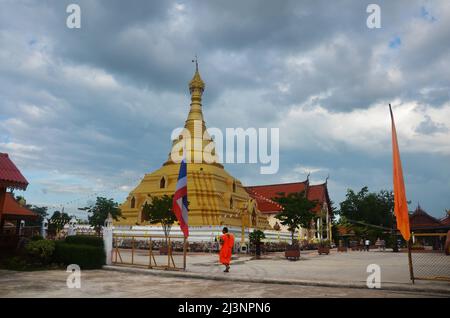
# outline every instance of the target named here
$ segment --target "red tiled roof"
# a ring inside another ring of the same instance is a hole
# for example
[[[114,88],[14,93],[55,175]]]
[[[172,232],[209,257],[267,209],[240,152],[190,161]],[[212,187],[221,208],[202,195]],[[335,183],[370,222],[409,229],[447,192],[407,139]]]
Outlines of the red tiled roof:
[[[410,215],[410,225],[411,229],[418,229],[443,226],[444,224],[424,211],[419,205],[414,212]]]
[[[441,223],[441,224],[450,226],[450,215],[446,217],[440,221]]]
[[[319,204],[315,207],[314,211],[317,212],[320,210],[323,204],[326,200],[326,189],[324,184],[319,184],[321,185],[312,185],[308,187],[307,198],[312,201],[317,200]]]
[[[249,188],[245,188],[245,189],[248,193],[257,203],[258,209],[259,209],[261,213],[277,213],[281,211],[282,209],[281,205],[280,205],[276,202],[261,195],[257,192],[256,191]]]
[[[307,198],[310,200],[317,200],[319,205],[313,210],[319,211],[324,202],[328,202],[328,196],[326,187],[326,183],[317,185],[308,185],[308,180],[302,182],[279,184],[252,186],[245,187],[250,196],[256,200],[258,205],[258,209],[263,213],[268,213],[268,214],[281,212],[282,208],[281,205],[272,200],[272,198],[279,197],[284,193],[284,195],[301,192],[307,190]]]
[[[38,215],[32,211],[22,206],[18,203],[10,192],[5,193],[5,199],[2,216],[6,216],[8,219],[8,216],[17,216],[30,217],[34,217],[32,218],[38,217]]]
[[[281,195],[278,193],[283,193],[286,195],[292,193],[304,191],[308,182],[306,181],[302,182],[292,183],[278,184],[266,185],[254,186],[250,186],[246,187],[246,188],[256,192],[260,195],[270,199],[275,197],[279,197]]]
[[[21,189],[25,190],[28,186],[28,182],[15,165],[10,159],[7,153],[0,153],[0,187],[7,187]]]

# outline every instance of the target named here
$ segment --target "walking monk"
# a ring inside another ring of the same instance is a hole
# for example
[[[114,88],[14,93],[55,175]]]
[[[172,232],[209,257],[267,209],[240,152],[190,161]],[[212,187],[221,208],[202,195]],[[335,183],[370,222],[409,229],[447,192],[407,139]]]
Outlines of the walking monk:
[[[234,237],[232,234],[228,233],[228,228],[224,227],[222,233],[223,231],[223,234],[220,238],[221,245],[220,256],[220,263],[221,263],[226,266],[224,272],[229,272],[232,253],[232,251],[234,244]]]

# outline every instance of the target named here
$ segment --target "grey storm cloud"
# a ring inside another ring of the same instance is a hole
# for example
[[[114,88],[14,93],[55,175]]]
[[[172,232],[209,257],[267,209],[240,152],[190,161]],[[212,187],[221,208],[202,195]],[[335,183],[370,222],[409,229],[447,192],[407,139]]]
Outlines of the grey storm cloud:
[[[423,106],[420,122],[413,128],[418,135],[436,136],[448,133],[446,123],[424,113],[446,108],[449,102],[450,74],[450,14],[445,1],[377,1],[381,8],[382,29],[371,30],[366,27],[366,7],[371,1],[146,1],[77,1],[81,8],[81,29],[68,29],[66,7],[74,1],[22,1],[2,0],[0,5],[0,151],[9,152],[25,170],[40,176],[55,170],[74,176],[81,184],[70,183],[61,193],[98,187],[114,187],[159,167],[167,157],[170,146],[169,136],[173,128],[183,125],[189,106],[187,84],[193,73],[192,57],[198,53],[201,73],[206,83],[204,111],[208,127],[279,127],[294,110],[324,110],[328,116],[354,113],[377,104],[400,100],[399,104],[416,103]],[[278,182],[282,179],[306,177],[292,171],[298,164],[325,168],[316,175],[321,181],[330,173],[330,187],[336,202],[343,198],[346,188],[367,185],[375,190],[388,187],[390,183],[389,153],[384,150],[377,157],[329,136],[308,131],[294,138],[302,147],[281,149],[279,174],[271,176],[258,175],[258,167],[227,165],[231,172],[248,183]],[[404,161],[411,160],[412,181],[427,176],[433,186],[449,191],[448,176],[439,172],[438,167],[447,171],[448,153],[433,154],[434,168],[423,167],[415,156],[425,156],[416,152],[403,155]],[[438,214],[450,205],[448,200],[421,189],[414,182],[412,195],[429,204],[432,213]],[[48,201],[59,200],[50,194],[59,185],[53,181],[40,181]],[[317,121],[316,130],[326,131],[331,128]],[[291,133],[287,129],[281,131],[281,138]]]
[[[425,134],[432,134],[440,132],[448,132],[448,128],[445,124],[439,123],[434,122],[430,117],[426,115],[424,120],[418,125],[415,131],[418,133]]]

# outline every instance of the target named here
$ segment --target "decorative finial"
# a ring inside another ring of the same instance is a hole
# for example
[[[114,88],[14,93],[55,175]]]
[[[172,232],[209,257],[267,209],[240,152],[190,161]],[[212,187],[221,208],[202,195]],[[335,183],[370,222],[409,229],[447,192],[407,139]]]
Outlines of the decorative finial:
[[[193,64],[195,61],[196,68],[196,72],[198,72],[198,57],[196,53],[195,57],[196,58],[192,60]]]
[[[325,184],[327,184],[327,182],[330,176],[328,175],[330,174],[328,174],[325,181]]]
[[[191,94],[196,90],[197,90],[201,93],[199,94],[203,93],[205,86],[204,82],[203,81],[200,76],[198,68],[198,59],[197,55],[195,55],[195,59],[192,60],[193,64],[195,61],[196,69],[194,76],[190,82],[189,85],[189,87]]]
[[[308,172],[307,177],[307,181],[309,181],[310,173],[311,172]]]

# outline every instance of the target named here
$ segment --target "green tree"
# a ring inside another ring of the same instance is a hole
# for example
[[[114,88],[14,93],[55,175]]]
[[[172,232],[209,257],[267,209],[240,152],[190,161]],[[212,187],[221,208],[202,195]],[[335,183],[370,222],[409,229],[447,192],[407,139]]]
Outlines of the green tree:
[[[265,235],[263,231],[259,230],[255,230],[249,234],[249,239],[251,244],[254,244],[257,258],[259,258],[261,254],[261,242],[265,237]]]
[[[262,241],[264,238],[265,240],[265,235],[263,231],[259,230],[255,230],[249,234],[249,239],[251,243],[255,244]]]
[[[165,195],[161,196],[156,196],[152,197],[151,203],[146,202],[143,206],[142,211],[145,218],[152,224],[161,224],[165,235],[166,241],[170,233],[171,228],[174,223],[177,219],[173,211],[172,204],[173,206],[173,195]]]
[[[294,239],[295,231],[300,227],[309,229],[312,221],[315,216],[313,209],[317,206],[318,202],[317,200],[309,200],[306,196],[304,191],[296,193],[291,193],[286,196],[282,193],[280,193],[280,196],[272,199],[281,205],[283,209],[276,217],[280,222],[283,225],[287,226],[289,231],[291,232],[291,236],[292,244],[294,244]]]
[[[31,206],[30,205],[29,209],[38,215],[38,218],[35,220],[30,221],[30,225],[33,226],[41,226],[44,219],[45,218],[48,216],[48,207],[42,206],[33,206],[35,205]]]
[[[17,195],[16,197],[15,195],[15,200],[20,204],[32,211],[38,215],[38,218],[33,220],[27,221],[28,226],[41,226],[42,224],[43,219],[47,217],[48,215],[48,207],[42,206],[38,206],[27,204],[26,201],[25,197],[21,195]]]
[[[367,185],[361,189],[357,194],[351,189],[347,190],[346,198],[340,205],[339,215],[345,217],[349,220],[363,221],[370,224],[387,227],[391,228],[394,221],[393,216],[394,200],[392,191],[383,190],[378,193],[369,192]]]
[[[347,189],[346,199],[340,203],[340,208],[339,212],[340,218],[340,223],[351,227],[357,237],[367,237],[372,240],[376,240],[379,237],[385,236],[383,228],[391,229],[395,227],[394,206],[394,197],[392,191],[382,190],[379,193],[369,192],[368,187],[366,185],[357,193],[351,189]]]
[[[99,233],[107,218],[108,218],[109,213],[116,222],[122,215],[119,207],[117,202],[115,202],[112,198],[108,199],[104,197],[97,197],[96,201],[93,205],[84,208],[80,208],[80,210],[85,210],[89,214],[88,217],[89,224],[93,227],[97,233]]]
[[[338,226],[338,221],[336,218],[336,217],[338,214],[338,210],[336,207],[334,202],[332,200],[330,203],[330,210],[329,214],[331,226],[331,234],[334,242],[335,241],[337,243],[336,239],[338,236],[338,229],[337,224]]]
[[[21,195],[17,195],[15,198],[16,201],[20,204],[24,206],[27,206],[25,197]]]

